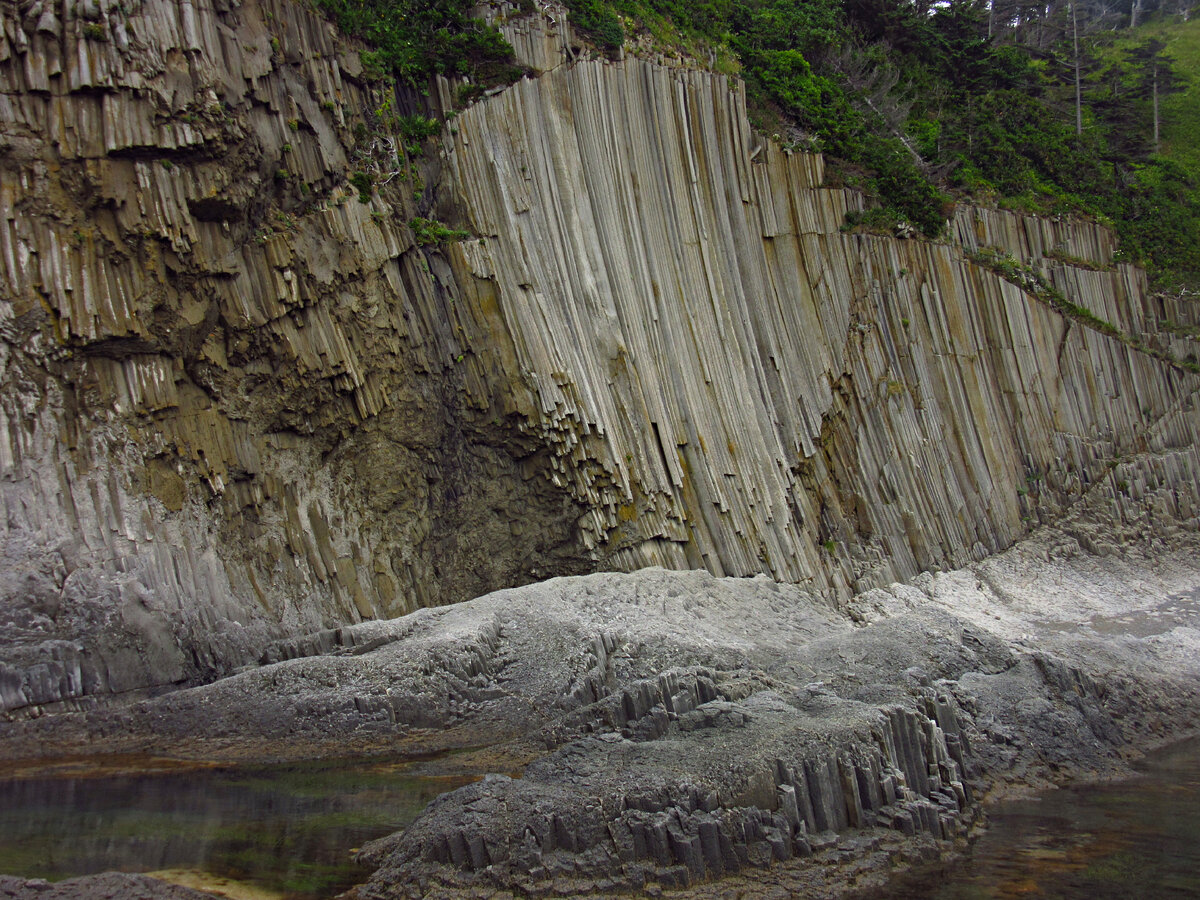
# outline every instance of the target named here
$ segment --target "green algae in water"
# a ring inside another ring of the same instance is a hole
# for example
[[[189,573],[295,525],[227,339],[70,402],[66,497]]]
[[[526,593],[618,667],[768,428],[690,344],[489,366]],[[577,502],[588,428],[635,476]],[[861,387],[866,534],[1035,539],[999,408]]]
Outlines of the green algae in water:
[[[351,851],[366,842],[405,827],[437,795],[472,781],[472,777],[416,778],[379,763],[326,763],[251,769],[201,770],[166,774],[34,779],[0,782],[0,873],[55,880],[103,871],[150,872],[189,870],[251,884],[271,893],[301,899],[330,897],[364,879],[369,873],[354,863]]]

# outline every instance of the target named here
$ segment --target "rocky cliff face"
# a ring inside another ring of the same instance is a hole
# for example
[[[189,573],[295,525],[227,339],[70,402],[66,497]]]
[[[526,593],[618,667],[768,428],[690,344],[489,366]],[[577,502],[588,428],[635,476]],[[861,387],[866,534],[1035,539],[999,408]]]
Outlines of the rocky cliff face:
[[[978,246],[998,245],[1129,337],[1176,354],[1138,269],[1112,261],[1112,237],[1101,227],[959,208],[940,244],[840,232],[859,196],[823,186],[821,158],[785,152],[748,129],[741,86],[719,75],[640,59],[594,60],[552,15],[519,18],[503,3],[490,10],[538,74],[459,113],[421,155],[392,160],[378,110],[447,108],[453,85],[440,82],[431,100],[390,93],[364,75],[358,54],[315,12],[286,0],[122,3],[4,0],[0,61],[0,501],[3,505],[0,700],[8,711],[193,681],[300,651],[288,638],[559,574],[657,564],[804,583],[831,598],[991,554],[1083,498],[1115,507],[1126,528],[1146,530],[1153,515],[1194,529],[1200,504],[1195,376],[1063,315],[967,257]],[[421,243],[408,222],[418,216],[469,230],[471,239],[441,246]],[[351,176],[374,168],[378,190],[363,204]]]

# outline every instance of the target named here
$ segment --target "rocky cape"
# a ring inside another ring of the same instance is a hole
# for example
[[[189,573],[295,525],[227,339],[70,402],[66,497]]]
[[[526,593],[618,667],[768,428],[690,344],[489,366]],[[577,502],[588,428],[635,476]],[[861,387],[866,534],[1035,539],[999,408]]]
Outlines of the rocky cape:
[[[1198,308],[1152,295],[1102,226],[960,205],[939,242],[842,230],[862,196],[825,182],[823,161],[753,133],[738,80],[648,53],[611,61],[588,50],[553,3],[530,15],[505,2],[481,8],[508,36],[531,75],[458,110],[459,84],[437,78],[426,95],[373,79],[356,48],[309,6],[286,0],[0,1],[0,755],[15,760],[95,747],[223,758],[480,747],[496,776],[441,800],[406,834],[365,851],[378,871],[361,896],[472,890],[579,893],[732,883],[750,868],[749,890],[835,889],[907,855],[940,852],[965,832],[989,789],[1118,766],[1122,753],[1179,734],[1194,722],[1200,465],[1194,343],[1159,323],[1200,324]],[[403,138],[392,114],[442,116],[438,139]],[[1050,288],[1090,315],[1070,315],[1046,300]]]

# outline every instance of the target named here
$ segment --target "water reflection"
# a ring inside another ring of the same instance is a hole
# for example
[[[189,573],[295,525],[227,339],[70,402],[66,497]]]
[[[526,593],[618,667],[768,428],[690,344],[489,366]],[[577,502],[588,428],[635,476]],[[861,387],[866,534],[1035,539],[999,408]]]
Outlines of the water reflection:
[[[1049,792],[1036,799],[1004,803],[989,810],[990,827],[975,845],[970,860],[950,871],[922,873],[879,896],[893,900],[1004,900],[1043,898],[1067,900],[1115,900],[1200,897],[1200,739],[1191,739],[1153,755],[1141,767],[1145,774],[1133,780],[1081,786]]]
[[[144,872],[172,869],[199,869],[217,876],[250,882],[292,898],[327,897],[362,880],[366,873],[352,862],[350,849],[407,825],[436,795],[468,782],[470,778],[413,778],[381,765],[325,763],[252,770],[205,770],[168,774],[36,779],[0,782],[0,873],[56,879],[110,870]]]
[[[0,782],[0,873],[55,879],[110,870],[149,872],[190,869],[259,886],[279,895],[305,900],[330,897],[360,881],[368,874],[353,863],[349,849],[408,824],[436,795],[468,782],[470,778],[414,778],[386,765],[324,763],[255,770],[208,770],[169,774],[55,778]],[[968,863],[948,871],[927,871],[872,896],[872,900],[1024,900],[1110,900],[1200,897],[1200,738],[1176,745],[1149,758],[1139,779],[1049,792],[1038,799],[1005,803],[989,810],[990,828],[977,843]]]

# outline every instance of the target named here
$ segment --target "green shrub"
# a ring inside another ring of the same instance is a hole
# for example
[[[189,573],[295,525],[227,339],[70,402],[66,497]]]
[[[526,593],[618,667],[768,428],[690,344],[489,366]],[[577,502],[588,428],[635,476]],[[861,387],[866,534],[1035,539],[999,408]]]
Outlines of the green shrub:
[[[358,198],[361,204],[370,204],[374,188],[374,179],[371,174],[359,171],[353,173],[349,179],[349,183],[358,190]]]
[[[443,123],[437,119],[427,117],[420,115],[400,116],[397,121],[397,129],[406,142],[420,143],[429,138],[439,136]]]
[[[421,245],[436,245],[465,240],[471,237],[470,233],[464,230],[453,229],[440,222],[419,217],[415,217],[409,221],[409,225],[413,232],[416,242]]]
[[[623,45],[625,37],[623,27],[612,9],[600,0],[566,0],[570,21],[573,26],[593,41],[610,56],[615,55]]]
[[[363,53],[364,78],[375,80],[391,75],[409,84],[418,85],[435,73],[450,76],[470,76],[485,82],[510,82],[520,77],[524,70],[514,66],[512,47],[495,28],[472,16],[473,0],[317,0],[318,6],[329,14],[344,32],[372,44],[375,49]]]

